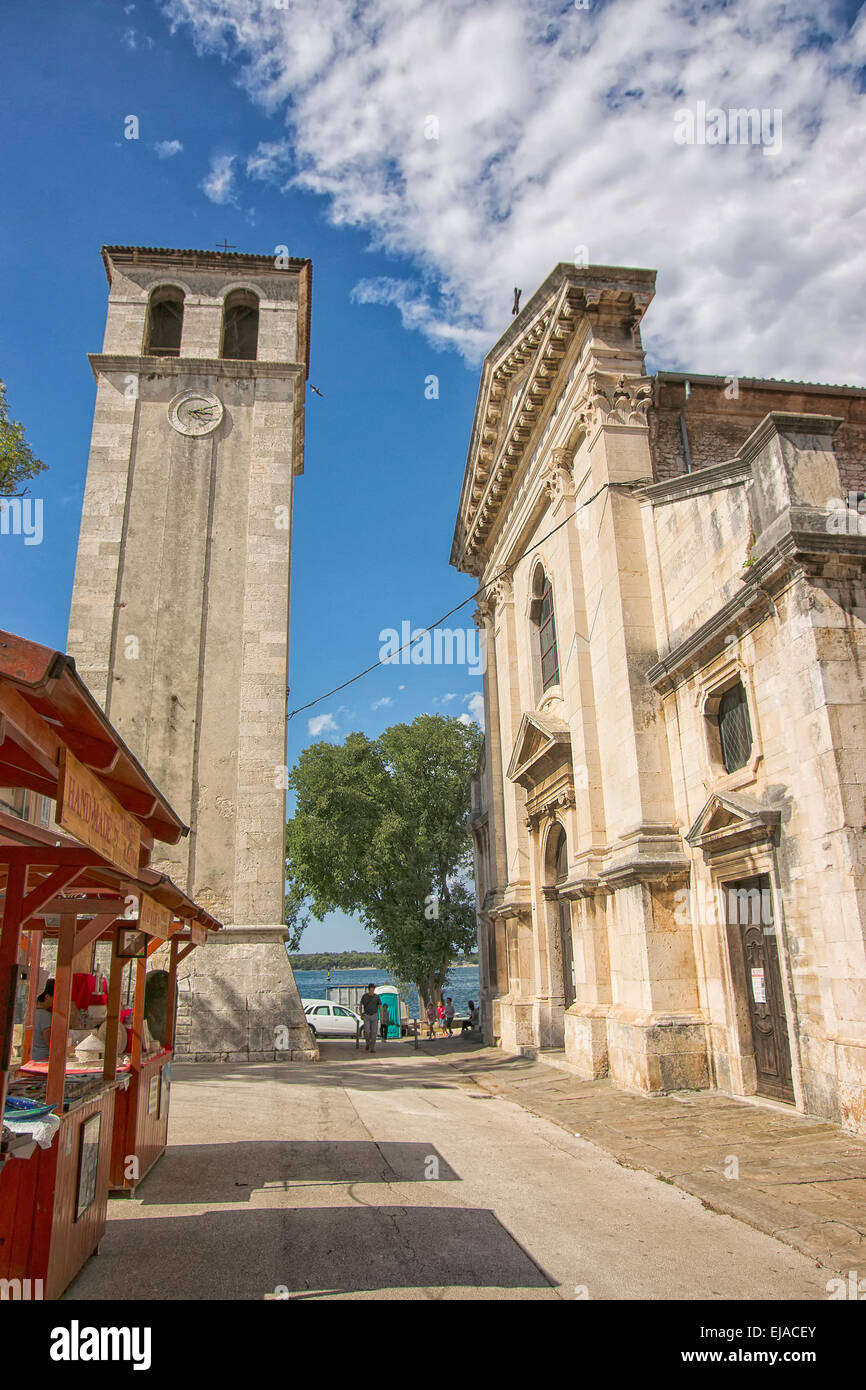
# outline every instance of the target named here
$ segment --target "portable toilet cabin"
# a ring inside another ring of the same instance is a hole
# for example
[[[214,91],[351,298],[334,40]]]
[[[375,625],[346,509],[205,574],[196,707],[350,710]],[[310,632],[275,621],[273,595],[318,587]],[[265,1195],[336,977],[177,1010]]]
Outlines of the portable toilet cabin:
[[[396,986],[390,983],[385,983],[376,987],[376,992],[383,1004],[387,1007],[389,1015],[389,1022],[385,1036],[389,1038],[399,1038],[401,1034],[401,1022],[400,999]]]

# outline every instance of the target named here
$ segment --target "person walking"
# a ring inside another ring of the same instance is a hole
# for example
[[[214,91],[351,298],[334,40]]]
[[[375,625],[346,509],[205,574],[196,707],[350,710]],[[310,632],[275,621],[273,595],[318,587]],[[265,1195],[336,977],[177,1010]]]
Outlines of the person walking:
[[[453,1023],[455,1015],[455,1010],[452,997],[448,996],[445,1002],[444,1022],[449,1038],[453,1033]]]
[[[437,1011],[435,1003],[431,1000],[426,1007],[426,1017],[428,1025],[428,1038],[432,1039],[434,1035],[437,1018]]]
[[[375,1044],[379,1026],[379,1016],[382,1005],[381,1001],[375,990],[375,985],[370,983],[361,998],[360,1009],[363,1024],[365,1040],[365,1051],[375,1053]]]

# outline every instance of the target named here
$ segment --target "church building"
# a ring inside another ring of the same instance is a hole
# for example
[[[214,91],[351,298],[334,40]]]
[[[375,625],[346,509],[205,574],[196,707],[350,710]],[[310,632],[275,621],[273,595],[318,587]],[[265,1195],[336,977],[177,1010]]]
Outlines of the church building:
[[[451,560],[478,582],[477,621],[486,634],[485,747],[472,790],[483,1028],[505,1051],[543,1057],[575,1073],[652,1094],[698,1088],[768,1098],[866,1134],[866,515],[866,389],[646,370],[640,325],[656,290],[651,270],[559,264],[484,359]]]

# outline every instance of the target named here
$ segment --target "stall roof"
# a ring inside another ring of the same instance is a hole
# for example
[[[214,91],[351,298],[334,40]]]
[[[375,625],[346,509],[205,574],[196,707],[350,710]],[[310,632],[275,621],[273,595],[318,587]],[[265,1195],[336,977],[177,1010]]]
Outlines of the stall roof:
[[[29,857],[35,872],[40,867],[48,871],[67,854],[74,854],[81,865],[75,880],[63,890],[63,896],[68,895],[70,908],[74,907],[76,895],[85,892],[96,896],[106,892],[115,897],[125,896],[134,891],[145,892],[172,911],[173,916],[185,921],[196,922],[210,932],[220,930],[222,924],[182,890],[167,876],[149,868],[141,868],[136,877],[126,874],[96,852],[54,829],[48,830],[0,811],[0,886],[4,877],[4,858],[8,862],[8,851],[22,847],[33,851]]]
[[[0,629],[0,683],[18,694],[49,727],[49,731],[94,773],[123,806],[157,839],[175,845],[189,830],[125,744],[76,671],[73,658]],[[32,747],[22,750],[19,728],[0,709],[0,785],[24,786],[54,799],[57,795],[57,760]]]

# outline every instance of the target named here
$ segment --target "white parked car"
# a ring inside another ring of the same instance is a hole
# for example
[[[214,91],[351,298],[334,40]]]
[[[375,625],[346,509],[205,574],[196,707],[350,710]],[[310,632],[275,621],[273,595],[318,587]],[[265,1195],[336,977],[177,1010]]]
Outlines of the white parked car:
[[[361,1020],[359,1015],[346,1007],[328,1000],[305,1000],[303,1002],[305,1015],[313,1035],[319,1037],[334,1037],[355,1038]]]

